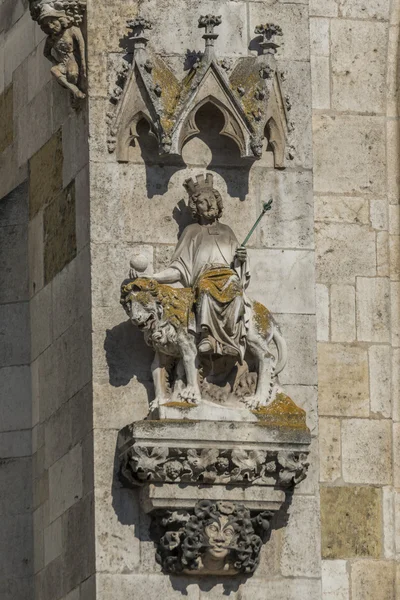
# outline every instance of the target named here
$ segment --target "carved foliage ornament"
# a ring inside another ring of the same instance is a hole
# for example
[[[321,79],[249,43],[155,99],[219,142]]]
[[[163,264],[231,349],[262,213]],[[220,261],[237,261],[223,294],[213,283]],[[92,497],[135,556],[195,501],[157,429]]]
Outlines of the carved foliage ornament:
[[[249,510],[241,503],[219,501],[201,500],[195,505],[193,514],[170,512],[163,516],[161,523],[164,533],[159,542],[156,557],[165,572],[174,573],[198,571],[209,575],[215,572],[229,574],[252,574],[256,569],[259,562],[260,549],[269,529],[269,523],[274,513],[264,511],[252,516]]]
[[[44,51],[45,57],[53,64],[51,71],[58,83],[70,91],[75,106],[86,96],[86,71],[85,42],[80,28],[86,7],[86,0],[30,0],[30,11],[33,18],[47,35]]]
[[[214,45],[218,35],[214,29],[223,22],[220,16],[206,15],[199,18],[198,27],[204,29],[205,51],[201,54],[196,54],[196,60],[184,80],[179,82],[164,60],[147,47],[149,39],[146,32],[151,30],[151,23],[141,17],[127,23],[132,30],[133,62],[131,67],[124,67],[118,75],[117,84],[111,99],[116,108],[109,113],[109,130],[108,147],[110,152],[116,151],[117,159],[122,162],[129,161],[129,147],[138,136],[137,125],[143,118],[149,123],[151,133],[158,140],[160,155],[181,155],[185,142],[199,132],[195,119],[197,111],[208,102],[214,104],[224,117],[224,126],[220,133],[234,140],[242,157],[256,159],[261,157],[266,136],[274,154],[275,166],[279,168],[284,166],[287,135],[288,131],[287,106],[283,97],[276,68],[275,52],[279,46],[273,39],[283,34],[280,27],[270,24],[260,25],[254,31],[260,38],[261,55],[239,59],[232,70],[226,59],[219,61],[215,53]]]
[[[124,482],[131,486],[136,486],[151,482],[155,482],[220,484],[271,485],[278,484],[282,487],[290,487],[299,483],[306,477],[308,466],[307,453],[282,450],[278,452],[238,448],[231,450],[223,450],[215,447],[198,449],[159,447],[147,447],[135,445],[127,453],[121,464],[120,474]]]

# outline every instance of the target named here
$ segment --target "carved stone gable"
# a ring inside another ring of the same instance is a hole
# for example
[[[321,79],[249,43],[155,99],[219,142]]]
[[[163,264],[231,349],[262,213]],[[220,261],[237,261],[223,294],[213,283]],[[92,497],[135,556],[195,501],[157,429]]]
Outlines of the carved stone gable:
[[[179,82],[166,62],[149,47],[145,31],[151,30],[151,24],[146,20],[139,18],[127,23],[133,31],[133,61],[127,77],[124,73],[122,84],[112,99],[117,108],[110,115],[110,124],[108,144],[110,153],[116,151],[117,160],[123,162],[129,161],[129,147],[134,139],[138,137],[137,125],[144,118],[149,124],[151,133],[157,138],[160,155],[181,156],[183,147],[188,140],[199,132],[196,122],[196,114],[201,107],[208,103],[214,104],[223,115],[224,124],[220,133],[234,140],[239,149],[241,157],[255,160],[261,157],[266,138],[274,154],[275,167],[282,168],[285,164],[285,152],[288,127],[287,111],[282,95],[276,68],[275,51],[278,46],[270,40],[276,35],[281,35],[280,29],[272,25],[264,25],[256,28],[256,33],[262,36],[260,55],[239,59],[229,77],[227,73],[228,67],[225,61],[218,61],[213,44],[219,35],[213,32],[215,27],[221,23],[220,17],[207,15],[199,18],[199,27],[204,28],[205,50],[200,59],[196,61],[185,78]]]

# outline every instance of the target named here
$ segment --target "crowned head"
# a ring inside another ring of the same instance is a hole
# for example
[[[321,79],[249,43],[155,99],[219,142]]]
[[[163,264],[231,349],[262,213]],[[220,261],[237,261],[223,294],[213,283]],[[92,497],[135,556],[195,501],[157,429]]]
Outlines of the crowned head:
[[[185,180],[184,185],[189,195],[189,207],[192,213],[194,219],[202,223],[213,222],[221,217],[223,210],[223,203],[221,195],[214,187],[213,180],[213,176],[210,172],[205,175],[201,174],[196,177],[196,182],[192,178]]]

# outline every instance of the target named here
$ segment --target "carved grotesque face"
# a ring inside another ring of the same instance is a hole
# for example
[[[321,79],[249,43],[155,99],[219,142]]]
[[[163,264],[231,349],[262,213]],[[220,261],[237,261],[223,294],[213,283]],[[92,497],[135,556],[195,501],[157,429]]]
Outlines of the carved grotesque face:
[[[217,218],[219,214],[219,210],[217,200],[214,194],[209,191],[204,191],[206,192],[201,192],[197,195],[195,200],[197,212],[200,221],[213,221]]]
[[[215,520],[205,526],[204,531],[206,537],[209,545],[206,552],[210,558],[220,560],[226,558],[230,550],[236,539],[237,535],[233,526],[227,516],[223,515],[217,520]]]
[[[63,26],[60,19],[57,17],[45,17],[40,23],[42,31],[48,35],[55,35],[59,34],[63,30]]]

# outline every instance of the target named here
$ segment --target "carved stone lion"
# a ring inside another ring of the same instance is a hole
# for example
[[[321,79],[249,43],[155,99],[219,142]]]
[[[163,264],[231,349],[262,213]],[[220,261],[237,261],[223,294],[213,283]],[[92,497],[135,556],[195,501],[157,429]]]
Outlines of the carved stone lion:
[[[155,399],[151,406],[151,410],[172,400],[197,404],[202,398],[199,373],[200,366],[195,337],[187,328],[193,314],[194,302],[193,291],[189,288],[173,288],[169,285],[161,284],[152,279],[139,277],[122,285],[121,292],[121,303],[133,324],[143,331],[146,343],[155,350],[155,358],[152,365],[152,373],[155,389]],[[278,326],[267,308],[257,301],[249,300],[250,316],[247,334],[247,349],[255,363],[256,377],[255,392],[243,399],[249,408],[256,409],[267,405],[270,401],[270,393],[274,378],[285,366],[287,359],[286,344]],[[175,360],[174,384],[171,397],[168,388],[167,367],[171,362],[171,358]],[[277,360],[267,347],[273,340],[277,348]]]

